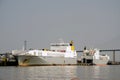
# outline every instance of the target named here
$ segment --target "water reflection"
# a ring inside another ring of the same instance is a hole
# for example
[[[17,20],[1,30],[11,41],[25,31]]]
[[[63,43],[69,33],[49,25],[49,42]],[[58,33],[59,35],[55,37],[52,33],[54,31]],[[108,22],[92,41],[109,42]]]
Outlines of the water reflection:
[[[100,76],[100,66],[94,66],[93,69],[93,74],[94,78],[98,78],[99,80]]]
[[[119,80],[120,68],[120,66],[34,66],[30,67],[0,67],[0,80]]]
[[[22,69],[16,73],[19,74],[20,78],[19,76],[19,80],[69,80],[73,79],[76,80],[77,79],[76,76],[77,78],[76,73],[76,67],[74,66],[42,66],[38,67],[22,67]]]
[[[78,66],[77,71],[77,75],[81,80],[111,80],[109,79],[108,79],[109,71],[109,66]]]

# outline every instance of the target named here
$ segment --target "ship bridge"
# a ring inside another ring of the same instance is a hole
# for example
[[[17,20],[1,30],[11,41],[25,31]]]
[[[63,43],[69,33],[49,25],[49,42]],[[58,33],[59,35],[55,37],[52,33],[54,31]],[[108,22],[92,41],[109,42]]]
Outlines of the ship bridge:
[[[66,51],[67,47],[71,45],[68,43],[51,43],[50,46],[50,50],[57,51],[61,51],[59,50],[63,51]]]

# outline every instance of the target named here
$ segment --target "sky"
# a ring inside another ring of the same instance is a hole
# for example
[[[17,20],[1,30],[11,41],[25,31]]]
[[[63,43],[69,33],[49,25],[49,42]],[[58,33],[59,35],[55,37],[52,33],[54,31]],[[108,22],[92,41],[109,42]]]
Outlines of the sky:
[[[65,42],[69,42],[73,39],[76,50],[82,50],[85,46],[88,48],[110,49],[120,49],[120,0],[0,0],[0,52],[4,52],[11,51],[17,49],[22,49],[25,39],[27,42],[27,49],[31,48],[36,49],[49,48],[50,44],[50,43],[57,42],[62,39]]]

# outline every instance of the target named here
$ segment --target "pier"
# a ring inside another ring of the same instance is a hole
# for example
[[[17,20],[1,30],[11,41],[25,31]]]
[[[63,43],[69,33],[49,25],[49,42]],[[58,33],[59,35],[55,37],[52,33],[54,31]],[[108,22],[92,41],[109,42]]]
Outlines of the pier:
[[[17,62],[17,58],[16,57],[11,54],[13,53],[2,53],[4,54],[0,54],[0,66],[17,66],[18,65]]]

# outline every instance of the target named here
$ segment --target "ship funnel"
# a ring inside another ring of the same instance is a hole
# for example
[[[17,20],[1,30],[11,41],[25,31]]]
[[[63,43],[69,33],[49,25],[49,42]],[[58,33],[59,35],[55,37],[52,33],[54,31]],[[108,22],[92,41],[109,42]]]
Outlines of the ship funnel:
[[[75,49],[75,48],[73,44],[75,43],[72,41],[70,42],[71,50],[74,51]]]

